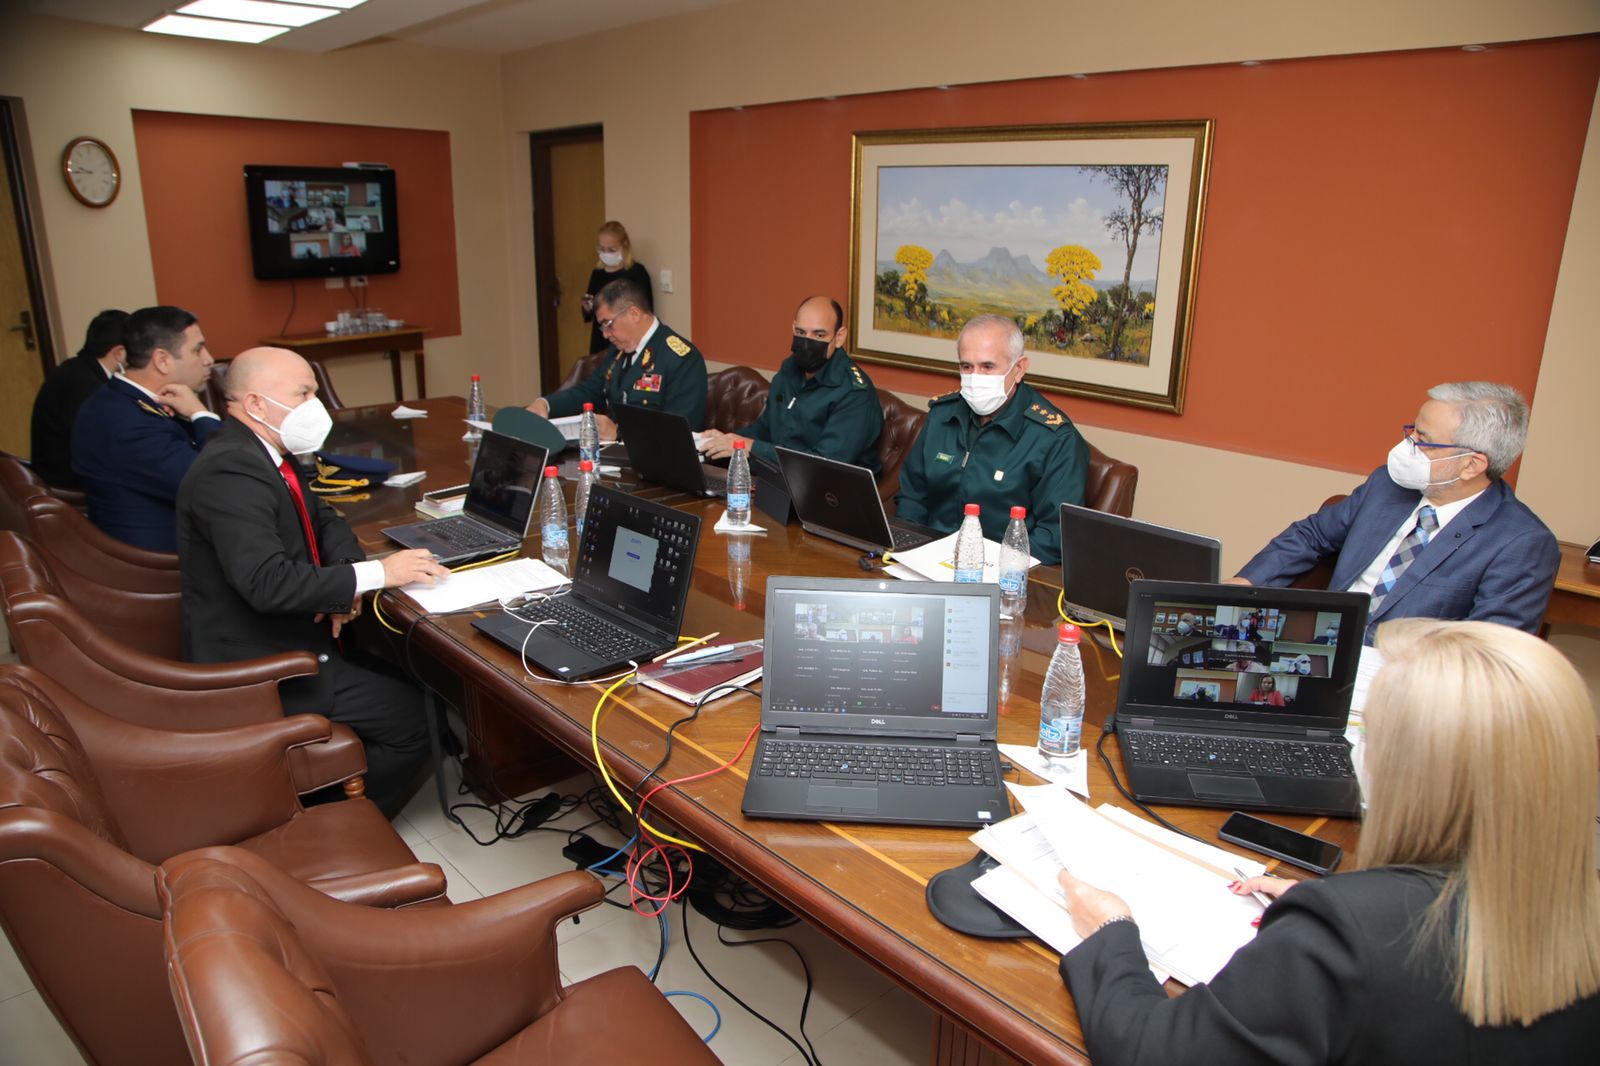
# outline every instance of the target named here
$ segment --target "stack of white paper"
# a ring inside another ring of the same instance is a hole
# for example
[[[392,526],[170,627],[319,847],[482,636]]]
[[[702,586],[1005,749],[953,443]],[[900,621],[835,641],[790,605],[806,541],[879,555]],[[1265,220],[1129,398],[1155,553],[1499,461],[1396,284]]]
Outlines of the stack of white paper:
[[[567,583],[569,579],[539,559],[519,558],[499,564],[455,572],[433,586],[417,583],[401,587],[422,609],[430,613],[444,613],[495,602],[520,594],[547,590]]]
[[[953,559],[957,532],[947,536],[911,549],[891,552],[892,562],[884,568],[887,574],[905,580],[954,581]],[[997,583],[1000,543],[986,538],[984,542],[984,582]],[[1039,565],[1040,560],[1030,555],[1029,568]]]

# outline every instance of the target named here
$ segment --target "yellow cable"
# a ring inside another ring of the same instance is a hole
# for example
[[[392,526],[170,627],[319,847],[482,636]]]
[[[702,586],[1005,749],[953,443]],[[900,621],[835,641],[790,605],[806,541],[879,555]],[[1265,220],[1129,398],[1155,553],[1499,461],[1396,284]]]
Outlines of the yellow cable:
[[[497,563],[520,555],[520,545],[519,547],[495,556],[474,562],[461,565],[453,568],[449,568],[452,573],[465,571]]]
[[[397,634],[403,634],[402,630],[388,621],[385,617],[381,608],[381,598],[384,590],[377,590],[372,599],[374,615],[383,626],[390,631]]]
[[[591,723],[591,736],[593,752],[602,778],[615,799],[631,816],[635,809],[629,805],[610,776],[601,753],[598,726],[601,711],[607,699],[633,675],[629,674],[617,679],[602,693],[596,704]],[[664,833],[648,823],[641,816],[638,820],[640,826],[657,838],[687,848],[704,853],[705,849],[698,844]]]
[[[1091,622],[1082,621],[1071,617],[1064,611],[1064,589],[1058,591],[1057,607],[1058,615],[1065,621],[1084,629],[1090,629],[1102,626],[1106,629],[1112,648],[1120,660],[1123,656],[1123,652],[1116,639],[1114,628],[1108,620],[1102,619]],[[1108,681],[1120,680],[1120,674],[1106,674],[1102,664],[1101,671],[1102,677]],[[1095,647],[1098,656],[1098,643]]]

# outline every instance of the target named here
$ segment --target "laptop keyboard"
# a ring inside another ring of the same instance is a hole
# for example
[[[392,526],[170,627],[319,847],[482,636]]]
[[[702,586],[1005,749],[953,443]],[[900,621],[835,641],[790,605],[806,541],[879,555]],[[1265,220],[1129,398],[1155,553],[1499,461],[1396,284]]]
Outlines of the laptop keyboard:
[[[926,542],[927,536],[920,532],[891,524],[890,529],[892,544],[892,549],[904,550]]]
[[[438,520],[428,526],[426,532],[458,549],[467,551],[485,549],[507,542],[510,538],[503,534],[492,532],[474,521],[462,516]]]
[[[1313,743],[1290,740],[1272,740],[1152,731],[1133,731],[1119,730],[1125,756],[1132,762],[1180,768],[1193,771],[1247,773],[1251,775],[1319,778],[1350,778],[1354,776],[1348,745],[1341,743]]]
[[[554,620],[558,625],[541,627],[541,631],[560,636],[575,647],[601,659],[620,662],[652,650],[654,645],[639,636],[592,613],[565,597],[555,597],[521,607],[512,612],[524,621],[536,623]]]
[[[990,749],[971,750],[948,747],[919,747],[899,745],[845,744],[806,741],[764,740],[754,768],[758,777],[842,778],[860,781],[938,787],[951,785],[994,786],[996,782],[996,761]]]

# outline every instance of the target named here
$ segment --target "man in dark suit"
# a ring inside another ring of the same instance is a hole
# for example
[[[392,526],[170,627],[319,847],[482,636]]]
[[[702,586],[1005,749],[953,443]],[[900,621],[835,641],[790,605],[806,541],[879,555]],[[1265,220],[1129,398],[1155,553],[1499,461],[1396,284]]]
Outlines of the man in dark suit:
[[[594,318],[602,333],[612,344],[592,375],[577,384],[531,402],[526,409],[551,419],[581,413],[584,402],[593,403],[602,438],[615,437],[614,406],[621,403],[657,408],[684,416],[693,431],[704,429],[707,400],[707,372],[702,354],[687,340],[659,321],[649,310],[649,295],[630,279],[621,278],[604,285],[596,295]]]
[[[346,522],[311,492],[289,455],[319,448],[332,422],[316,396],[316,382],[309,364],[294,352],[259,347],[235,358],[227,376],[228,419],[187,474],[178,493],[177,516],[186,654],[192,662],[225,662],[289,651],[312,651],[321,665],[317,676],[286,681],[279,688],[286,713],[317,712],[354,729],[366,748],[368,795],[390,818],[402,808],[419,780],[429,750],[421,693],[411,682],[370,657],[342,652],[337,640],[343,625],[359,614],[363,592],[445,577],[447,571],[424,550],[397,551],[380,561],[368,561]]]
[[[105,532],[137,547],[166,552],[175,551],[174,506],[179,483],[220,421],[199,398],[214,363],[195,315],[178,307],[160,306],[136,310],[124,325],[125,370],[88,398],[80,409],[72,437],[72,464],[86,491],[90,519]]]
[[[1436,385],[1384,466],[1375,471],[1349,496],[1290,526],[1247,563],[1231,583],[1282,586],[1323,558],[1337,556],[1329,588],[1367,593],[1373,597],[1366,640],[1370,644],[1375,626],[1388,619],[1410,616],[1491,621],[1534,632],[1541,623],[1560,561],[1555,536],[1500,478],[1521,453],[1527,433],[1528,405],[1513,388],[1485,381]]]
[[[83,346],[76,355],[58,365],[42,385],[34,403],[31,424],[31,463],[35,472],[54,487],[76,489],[83,487],[71,464],[71,437],[78,412],[84,402],[122,368],[124,358],[123,331],[129,313],[119,310],[106,310],[97,315],[90,323]]]

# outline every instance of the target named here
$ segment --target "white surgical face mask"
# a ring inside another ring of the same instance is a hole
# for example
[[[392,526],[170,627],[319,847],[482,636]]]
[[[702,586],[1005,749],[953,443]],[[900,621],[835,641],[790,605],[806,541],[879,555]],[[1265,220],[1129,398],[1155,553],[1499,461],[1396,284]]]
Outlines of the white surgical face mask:
[[[975,413],[981,417],[991,415],[1004,404],[1008,396],[1009,371],[1005,374],[960,374],[960,394]]]
[[[270,403],[289,412],[275,429],[281,436],[285,452],[297,455],[313,452],[320,448],[330,433],[333,423],[330,415],[318,397],[312,395],[300,404],[292,408],[267,396],[262,396]],[[257,419],[263,426],[268,424]]]
[[[623,258],[621,251],[599,251],[599,258],[602,264],[609,269],[613,269],[621,265]]]
[[[1431,482],[1431,467],[1433,463],[1462,458],[1461,454],[1429,459],[1407,439],[1403,438],[1390,450],[1387,460],[1387,469],[1392,480],[1402,488],[1423,491],[1431,487],[1441,487],[1461,480],[1460,476],[1441,482]]]

